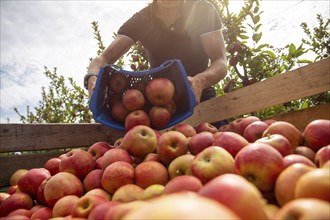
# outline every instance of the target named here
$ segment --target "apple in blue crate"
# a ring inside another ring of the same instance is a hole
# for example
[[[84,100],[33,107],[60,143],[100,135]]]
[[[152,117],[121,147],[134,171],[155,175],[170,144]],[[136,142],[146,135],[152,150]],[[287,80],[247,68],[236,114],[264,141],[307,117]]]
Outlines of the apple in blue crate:
[[[120,147],[128,151],[128,152],[131,156],[140,158],[144,158],[147,154],[155,152],[157,144],[157,136],[154,130],[151,128],[147,126],[143,125],[137,125],[128,131],[123,138],[121,142]]]
[[[152,106],[149,112],[149,116],[151,125],[156,128],[161,128],[167,125],[171,119],[171,115],[169,111],[164,107],[160,106]]]
[[[130,111],[134,111],[136,110],[143,109],[143,108],[145,104],[145,98],[142,92],[136,89],[129,89],[124,93],[122,97],[122,101],[126,109]]]
[[[151,120],[149,116],[145,111],[141,110],[136,110],[131,112],[126,116],[125,123],[125,130],[128,131],[135,126],[140,125],[144,125],[150,127],[151,123]]]
[[[119,94],[122,93],[128,88],[129,84],[129,80],[125,75],[121,74],[118,73],[118,74],[115,73],[111,75],[109,79],[109,87],[112,92],[115,93]]]
[[[165,106],[173,99],[175,91],[175,87],[172,81],[166,78],[153,78],[148,84],[146,88],[146,94],[145,94],[148,100],[152,105],[161,106]]]
[[[165,104],[165,108],[169,111],[171,116],[175,115],[175,114],[177,111],[177,105],[174,99],[172,99],[166,106]]]
[[[125,123],[125,120],[127,116],[127,115],[131,112],[127,110],[124,106],[122,102],[120,101],[121,102],[116,102],[113,106],[111,110],[111,117],[116,121],[121,123]]]

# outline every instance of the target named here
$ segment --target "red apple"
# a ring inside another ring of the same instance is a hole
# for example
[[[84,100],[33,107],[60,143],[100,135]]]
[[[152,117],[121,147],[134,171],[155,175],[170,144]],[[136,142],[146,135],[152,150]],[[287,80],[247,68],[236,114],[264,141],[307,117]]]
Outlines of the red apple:
[[[51,175],[54,175],[58,173],[59,172],[60,172],[59,166],[61,159],[59,158],[49,158],[51,159],[47,160],[43,167],[49,171]]]
[[[271,134],[273,135],[268,135],[259,139],[254,142],[257,143],[263,143],[268,144],[278,151],[284,157],[288,155],[293,154],[293,148],[291,145],[291,144],[287,138],[282,135],[278,134]]]
[[[252,143],[256,141],[258,139],[262,137],[264,132],[269,126],[268,124],[262,121],[255,121],[251,123],[244,129],[243,136],[248,142]]]
[[[31,218],[31,217],[33,213],[31,210],[22,208],[18,208],[20,209],[17,209],[11,212],[7,215],[5,219],[11,219],[7,217],[9,217],[12,216],[11,218],[14,219],[13,216],[18,216],[17,215],[25,216],[29,218]]]
[[[309,147],[303,146],[299,146],[294,150],[294,154],[296,154],[304,156],[314,162],[316,153],[311,149]]]
[[[265,123],[269,125],[273,124],[273,123],[277,121],[274,119],[266,119],[268,120],[264,120]]]
[[[93,209],[88,216],[88,220],[95,220],[106,219],[105,216],[108,210],[109,210],[115,206],[119,204],[120,204],[120,202],[114,201],[108,201],[101,204],[100,204]]]
[[[120,94],[112,93],[111,95],[110,93],[108,100],[108,104],[110,108],[113,108],[114,104],[118,102],[121,102],[122,100],[122,94]]]
[[[39,186],[37,190],[37,194],[36,199],[38,203],[38,204],[46,206],[48,205],[46,200],[44,196],[44,192],[45,186],[49,178],[48,178],[44,180]]]
[[[256,121],[260,121],[260,119],[258,117],[254,116],[246,116],[248,117],[244,117],[238,118],[231,122],[230,125],[231,131],[236,133],[242,136],[243,136],[245,129],[248,125]]]
[[[117,161],[107,166],[103,173],[101,183],[102,183],[102,187],[108,192],[112,194],[120,187],[123,185],[127,184],[134,183],[134,167],[129,163],[122,161]]]
[[[96,207],[101,204],[108,202],[108,200],[101,196],[95,195],[84,195],[76,202],[71,211],[71,217],[76,218],[76,217],[81,218],[87,218],[91,211]]]
[[[30,195],[26,193],[22,192],[18,192],[11,195],[5,200],[1,203],[0,208],[0,217],[2,217],[6,216],[13,211],[17,209],[31,209],[33,205],[33,201]]]
[[[148,219],[218,219],[229,220],[240,219],[234,212],[225,206],[211,199],[204,197],[200,196],[196,193],[192,192],[182,192],[178,193],[172,193],[161,196],[148,201],[147,204],[141,206],[128,212],[125,216],[125,220]]]
[[[154,184],[152,185],[151,185],[145,189],[144,190],[141,197],[141,200],[146,200],[157,197],[158,196],[162,195],[164,190],[165,186],[160,184]]]
[[[67,195],[75,195],[79,197],[83,195],[84,194],[84,190],[83,185],[79,178],[72,174],[67,172],[59,172],[59,173],[53,176],[52,176],[48,179],[44,189],[44,196],[47,203],[49,207],[53,207],[56,202],[61,198]]]
[[[40,209],[39,209],[35,212],[32,214],[31,219],[32,220],[47,220],[51,218],[52,218],[52,209],[48,207],[44,207]]]
[[[143,161],[154,161],[162,163],[161,162],[161,161],[157,153],[150,153],[148,154],[144,157]]]
[[[95,161],[92,155],[86,151],[81,149],[73,149],[64,155],[61,159],[59,166],[61,172],[68,172],[73,174],[79,178],[81,180],[83,180],[88,173],[93,170],[95,165]]]
[[[107,200],[110,201],[111,199],[111,194],[109,193],[105,190],[101,188],[96,188],[94,189],[93,189],[85,193],[85,195],[95,195],[103,197]]]
[[[114,93],[115,93],[119,94],[124,92],[128,87],[129,83],[129,79],[125,75],[118,73],[112,73],[109,80],[109,84],[110,90]]]
[[[229,131],[231,131],[230,124],[225,124],[221,126],[218,128],[219,133],[220,132]]]
[[[179,156],[186,154],[188,151],[188,140],[181,132],[175,131],[168,131],[164,133],[159,137],[156,150],[159,157],[164,164],[168,166],[173,160]]]
[[[72,208],[74,207],[75,203],[77,203],[79,199],[80,198],[76,195],[66,195],[59,199],[54,205],[52,209],[52,217],[56,218],[57,217],[64,217],[70,215],[71,215]]]
[[[146,88],[146,96],[149,101],[152,105],[161,106],[166,106],[172,99],[174,97],[175,89],[174,85],[171,80],[170,80],[166,78],[156,78],[151,80],[148,84]]]
[[[306,146],[310,148],[315,152],[316,152],[322,147],[330,144],[330,120],[324,119],[316,119],[318,120],[314,120],[308,124],[305,128],[303,132],[303,136],[305,141]]]
[[[144,189],[139,186],[135,184],[132,183],[130,184],[123,185],[115,191],[112,197],[112,201],[118,201],[124,203],[133,202],[131,201],[141,200]]]
[[[196,155],[206,148],[213,145],[215,139],[214,138],[213,133],[212,133],[208,131],[204,131],[194,135],[189,139],[188,146],[189,152],[194,155]]]
[[[120,146],[123,139],[123,137],[116,139],[116,141],[114,143],[114,148],[118,148]]]
[[[107,166],[113,163],[119,161],[123,161],[132,164],[132,162],[133,162],[131,157],[127,150],[120,148],[115,148],[107,151],[103,156],[101,162],[100,160],[100,165],[102,170],[105,170]]]
[[[122,102],[116,102],[113,106],[111,110],[111,114],[112,118],[118,122],[123,123],[125,123],[125,120],[127,116],[127,115],[131,112],[127,110],[124,106]]]
[[[218,132],[214,134],[214,140],[213,145],[215,146],[219,146],[223,148],[229,152],[233,157],[235,157],[239,151],[249,144],[249,142],[242,136],[234,132],[228,132],[230,131],[226,132]]]
[[[135,126],[140,125],[144,125],[150,127],[150,123],[151,124],[149,115],[144,111],[142,110],[136,110],[131,112],[126,116],[125,123],[125,128],[126,132],[128,131]]]
[[[104,219],[123,219],[124,216],[129,212],[133,210],[138,209],[143,206],[149,204],[145,201],[139,200],[135,200],[130,202],[124,203],[118,201],[114,201],[119,203],[119,204],[112,207],[105,213],[105,215]]]
[[[318,199],[306,198],[302,198],[304,199],[297,199],[293,200],[286,204],[278,210],[279,211],[275,214],[274,219],[282,220],[293,219],[304,219],[317,220],[315,219],[322,220],[326,220],[330,219],[330,207],[329,203]]]
[[[7,191],[8,195],[9,193],[10,195],[20,191],[18,187],[18,185],[12,185],[14,186],[10,186]]]
[[[330,169],[326,168],[316,168],[304,174],[297,180],[294,193],[294,197],[295,199],[300,198],[314,198],[330,202]]]
[[[177,106],[176,102],[172,99],[168,104],[164,106],[170,113],[170,116],[173,116],[177,111]]]
[[[129,130],[125,135],[120,145],[120,147],[128,151],[131,156],[137,157],[144,158],[147,154],[152,153],[155,151],[157,144],[157,138],[156,134],[153,129],[147,126],[143,125],[138,125]]]
[[[152,126],[155,128],[159,129],[164,127],[169,123],[171,119],[171,115],[169,111],[164,107],[160,106],[152,106],[149,112],[150,121]]]
[[[93,170],[87,174],[83,181],[83,184],[85,192],[87,192],[93,189],[100,188],[102,188],[101,179],[102,179],[103,171],[102,169],[95,169]]]
[[[145,100],[144,96],[142,92],[136,89],[129,89],[124,93],[122,97],[122,101],[126,109],[130,111],[140,110],[143,109],[143,108],[145,104]]]
[[[169,178],[168,172],[166,167],[161,163],[154,161],[145,161],[138,164],[135,168],[135,184],[139,186],[144,189],[151,185],[155,184],[159,184],[164,185],[168,182]]]
[[[92,146],[88,148],[87,152],[91,154],[93,157],[95,161],[99,158],[104,155],[104,153],[113,148],[113,146],[112,146],[106,142],[97,142],[92,145]]]
[[[323,167],[325,163],[326,164],[329,160],[330,162],[330,145],[326,145],[328,146],[325,146],[321,148],[317,151],[315,155],[315,159],[314,160],[317,167]]]
[[[279,175],[276,181],[274,191],[277,203],[281,206],[282,206],[286,203],[294,199],[294,191],[296,184],[297,180],[304,174],[316,168],[314,168],[301,163],[295,163],[288,167],[283,170]]]
[[[291,145],[293,148],[294,149],[298,146],[303,144],[304,140],[303,136],[301,131],[300,131],[292,124],[288,122],[282,121],[277,121],[273,123],[264,131],[263,136],[265,137],[272,134],[280,134],[287,138],[291,144]]]
[[[189,154],[185,154],[180,156],[179,156],[172,161],[168,166],[168,172],[170,179],[172,179],[177,176],[186,175],[192,175],[191,166],[192,162],[195,157],[194,155]]]
[[[263,193],[269,192],[273,190],[275,185],[275,182],[278,176],[284,169],[284,164],[282,155],[275,149],[271,146],[267,144],[261,143],[250,143],[239,152],[238,153],[235,158],[235,173],[244,177],[253,184]]]
[[[209,132],[214,133],[218,132],[218,129],[210,123],[206,122],[203,122],[201,123],[196,126],[195,125],[195,129],[196,133],[200,133],[204,131],[208,131]]]
[[[179,123],[172,127],[172,130],[181,132],[182,133],[188,138],[189,137],[194,137],[192,136],[196,135],[196,131],[194,127],[191,125],[187,123]]]
[[[19,169],[15,171],[10,177],[10,186],[12,186],[17,185],[19,180],[24,174],[28,172],[28,170],[26,169]]]
[[[20,191],[20,192],[24,192],[28,194],[34,199],[38,198],[37,197],[37,193],[38,189],[42,182],[51,176],[50,172],[47,169],[43,168],[32,168],[19,179],[18,183],[18,187]]]
[[[203,184],[207,183],[209,181],[217,176],[227,173],[234,173],[234,159],[230,153],[223,148],[218,146],[210,146],[195,156],[194,160],[192,161],[191,168],[192,174],[199,179],[200,179]]]
[[[0,192],[0,206],[2,202],[11,195],[11,194],[4,192]]]
[[[173,178],[166,184],[164,189],[163,194],[175,193],[178,192],[187,191],[198,192],[203,186],[202,182],[197,177],[188,175],[180,175],[182,176],[177,176]]]
[[[244,178],[238,175],[234,174],[224,174],[213,179],[207,183],[199,190],[198,194],[205,197],[213,199],[226,206],[233,211],[240,217],[243,219],[268,219],[265,212],[263,208],[264,203],[262,195],[258,189],[253,184],[249,182]]]
[[[288,155],[283,158],[284,166],[285,168],[295,163],[302,163],[309,166],[314,167],[316,167],[314,163],[304,156],[296,154],[290,154],[292,155]]]

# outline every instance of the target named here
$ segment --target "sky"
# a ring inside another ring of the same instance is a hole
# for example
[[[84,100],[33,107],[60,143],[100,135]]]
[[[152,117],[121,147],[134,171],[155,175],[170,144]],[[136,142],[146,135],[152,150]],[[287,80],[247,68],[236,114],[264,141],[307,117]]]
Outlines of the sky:
[[[38,106],[41,96],[41,87],[47,87],[49,82],[44,74],[45,66],[50,70],[57,68],[57,73],[66,77],[71,77],[83,87],[83,78],[86,73],[90,58],[95,57],[98,47],[91,24],[94,20],[98,22],[103,42],[107,47],[111,42],[113,32],[116,32],[121,25],[136,12],[146,6],[152,0],[89,0],[63,0],[59,1],[51,0],[0,0],[1,8],[0,66],[0,123],[20,123],[18,116],[13,109],[17,107],[20,113],[25,115],[27,105],[32,109]],[[299,24],[306,22],[310,28],[317,25],[316,15],[321,14],[324,19],[328,19],[330,12],[329,0],[320,0],[314,1],[310,0],[286,1],[264,0],[260,2],[262,11],[261,20],[263,26],[259,29],[263,32],[262,41],[279,48],[291,43],[300,45],[301,39],[307,38]],[[228,4],[233,12],[238,12],[244,1],[232,1]]]

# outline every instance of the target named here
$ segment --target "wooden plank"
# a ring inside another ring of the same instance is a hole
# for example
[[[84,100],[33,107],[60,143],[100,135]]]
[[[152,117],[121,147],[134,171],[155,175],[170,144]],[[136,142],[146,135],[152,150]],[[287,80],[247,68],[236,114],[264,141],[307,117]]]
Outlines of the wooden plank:
[[[234,91],[224,95],[199,104],[195,107],[193,115],[183,122],[194,125],[194,126],[202,122],[214,122],[225,119],[228,119],[238,115],[248,114],[248,113],[287,102],[295,100],[328,91],[330,90],[330,58],[328,58],[323,60],[282,74]]]
[[[326,104],[325,104],[312,107],[296,111],[278,115],[270,118],[268,119],[273,119],[279,121],[286,121],[296,126],[299,130],[303,132],[305,128],[308,124],[314,120],[319,119],[325,119],[330,120],[330,103]]]
[[[90,146],[94,143],[100,141],[105,141],[112,144],[120,137],[121,137],[125,134],[121,131],[114,130],[100,124],[95,123],[93,124],[0,124],[0,152],[13,152],[25,150],[35,150],[59,148],[70,147],[81,147]]]
[[[8,186],[10,177],[16,170],[20,169],[24,169],[39,168],[43,167],[47,160],[51,158],[57,157],[62,154],[66,152],[67,151],[61,151],[57,152],[51,151],[50,152],[40,153],[27,154],[15,155],[0,155],[0,187]]]

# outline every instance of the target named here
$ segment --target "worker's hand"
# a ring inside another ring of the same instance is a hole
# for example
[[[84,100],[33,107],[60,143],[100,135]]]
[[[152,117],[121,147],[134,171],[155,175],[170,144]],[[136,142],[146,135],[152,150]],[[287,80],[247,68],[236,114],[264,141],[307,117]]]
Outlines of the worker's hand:
[[[198,105],[199,104],[201,96],[203,90],[201,82],[195,77],[188,76],[188,79],[192,88],[193,91],[196,97],[196,101]]]
[[[96,76],[91,76],[90,78],[89,76],[88,85],[89,98],[91,98],[92,94],[93,94],[97,78]]]

